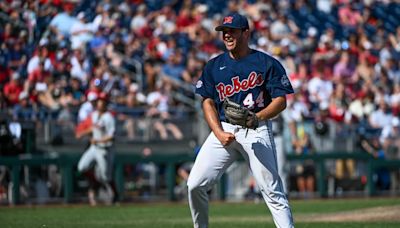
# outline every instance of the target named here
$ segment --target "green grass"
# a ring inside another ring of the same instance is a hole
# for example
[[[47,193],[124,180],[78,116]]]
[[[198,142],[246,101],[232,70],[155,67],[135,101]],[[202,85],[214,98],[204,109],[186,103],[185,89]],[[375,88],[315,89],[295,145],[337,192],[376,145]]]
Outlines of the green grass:
[[[5,228],[32,228],[36,227],[45,228],[56,227],[54,228],[73,227],[112,227],[179,228],[185,228],[192,227],[189,208],[186,203],[180,203],[172,204],[164,203],[162,204],[134,204],[106,207],[108,206],[92,207],[79,205],[61,206],[11,207],[0,207],[0,227]],[[383,227],[400,227],[400,222],[381,221],[367,222],[342,222],[328,223],[304,222],[308,215],[314,215],[320,213],[330,213],[382,206],[400,205],[400,198],[397,199],[392,198],[388,199],[315,200],[301,201],[291,201],[294,218],[302,216],[303,220],[296,223],[296,227],[308,228],[321,227],[325,228],[338,227],[352,227],[356,228]],[[263,203],[257,204],[247,202],[245,203],[212,203],[210,207],[210,227],[215,228],[239,228],[274,227],[271,217],[266,207]]]

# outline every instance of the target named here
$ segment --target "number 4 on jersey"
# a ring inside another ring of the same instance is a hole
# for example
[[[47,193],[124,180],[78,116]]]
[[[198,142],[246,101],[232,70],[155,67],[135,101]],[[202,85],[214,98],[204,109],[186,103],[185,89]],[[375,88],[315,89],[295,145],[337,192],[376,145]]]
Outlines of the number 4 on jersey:
[[[243,101],[244,106],[250,109],[253,109],[255,104],[258,106],[256,107],[264,107],[264,103],[263,92],[260,92],[260,93],[255,101],[254,101],[252,92],[251,94],[250,92]]]

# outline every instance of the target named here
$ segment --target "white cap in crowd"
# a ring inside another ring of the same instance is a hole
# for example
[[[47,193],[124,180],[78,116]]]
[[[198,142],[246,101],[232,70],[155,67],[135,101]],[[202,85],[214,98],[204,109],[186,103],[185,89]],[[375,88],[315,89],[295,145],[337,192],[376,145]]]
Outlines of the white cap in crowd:
[[[87,96],[88,101],[93,101],[97,100],[98,96],[97,93],[93,92],[89,92]]]
[[[22,100],[28,98],[28,93],[24,91],[23,91],[19,94],[19,98],[18,96],[19,100]]]

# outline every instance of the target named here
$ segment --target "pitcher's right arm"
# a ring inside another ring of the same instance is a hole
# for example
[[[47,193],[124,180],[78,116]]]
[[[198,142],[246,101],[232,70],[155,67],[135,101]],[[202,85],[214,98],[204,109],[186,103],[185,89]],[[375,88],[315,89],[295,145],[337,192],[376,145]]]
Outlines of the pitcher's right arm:
[[[204,99],[202,103],[203,112],[204,112],[205,119],[211,129],[223,146],[228,146],[231,142],[235,140],[235,136],[232,133],[226,132],[223,129],[221,123],[219,119],[217,110],[216,109],[214,101],[210,98],[204,98]]]

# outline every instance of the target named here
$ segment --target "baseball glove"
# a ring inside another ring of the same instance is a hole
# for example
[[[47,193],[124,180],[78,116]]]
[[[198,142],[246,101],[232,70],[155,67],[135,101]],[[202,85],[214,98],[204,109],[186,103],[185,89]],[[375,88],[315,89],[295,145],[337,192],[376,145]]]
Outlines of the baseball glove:
[[[226,98],[224,101],[223,106],[224,111],[227,122],[228,122],[235,125],[239,125],[245,128],[256,129],[258,126],[258,119],[255,113],[251,111],[246,108],[242,107],[238,104]]]

